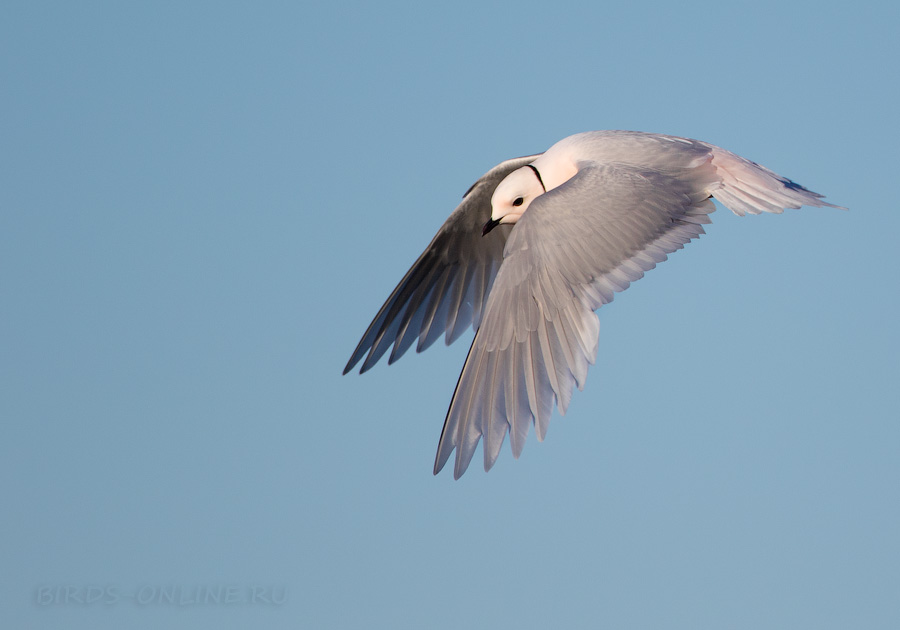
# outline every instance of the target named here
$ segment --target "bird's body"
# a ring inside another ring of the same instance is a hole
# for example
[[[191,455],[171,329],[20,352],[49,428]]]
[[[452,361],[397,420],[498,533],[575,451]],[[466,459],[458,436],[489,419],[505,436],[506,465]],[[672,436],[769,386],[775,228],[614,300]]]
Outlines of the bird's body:
[[[506,161],[493,168],[475,183],[383,306],[347,363],[346,374],[366,355],[361,371],[366,371],[393,345],[390,362],[398,358],[418,339],[417,350],[424,350],[443,333],[450,344],[471,324],[477,331],[448,411],[435,462],[436,474],[456,448],[455,478],[465,471],[482,437],[485,470],[494,464],[507,431],[515,458],[521,453],[530,426],[534,424],[539,441],[544,439],[554,402],[564,415],[575,384],[583,389],[588,367],[596,360],[600,324],[594,311],[686,243],[702,234],[716,199],[738,215],[812,206],[831,206],[819,195],[750,161],[708,143],[665,135],[623,131],[594,131],[569,136],[541,154]]]

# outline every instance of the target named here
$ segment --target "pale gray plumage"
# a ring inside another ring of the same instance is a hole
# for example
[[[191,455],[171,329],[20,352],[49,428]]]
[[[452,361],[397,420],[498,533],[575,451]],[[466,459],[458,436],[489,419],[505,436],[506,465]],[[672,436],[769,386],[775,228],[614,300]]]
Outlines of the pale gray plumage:
[[[752,162],[704,142],[663,135],[621,131],[598,131],[569,136],[542,154],[502,162],[477,181],[379,311],[348,362],[345,374],[366,356],[361,371],[366,371],[393,345],[389,363],[400,357],[418,337],[417,351],[425,349],[443,333],[449,345],[471,324],[477,330],[448,411],[435,461],[435,475],[456,449],[455,478],[464,473],[481,438],[486,471],[495,463],[507,431],[515,458],[521,454],[530,425],[534,424],[539,441],[544,439],[554,403],[564,415],[574,386],[581,389],[598,350],[599,322],[594,311],[686,243],[702,234],[717,199],[736,214],[778,212],[803,205],[832,207],[818,195]]]

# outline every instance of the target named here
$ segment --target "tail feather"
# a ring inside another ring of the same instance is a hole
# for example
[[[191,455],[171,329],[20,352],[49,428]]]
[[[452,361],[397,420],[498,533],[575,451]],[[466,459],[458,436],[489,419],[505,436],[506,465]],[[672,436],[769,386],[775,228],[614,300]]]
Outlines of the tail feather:
[[[818,207],[826,206],[841,209],[847,208],[822,201],[823,195],[811,191],[787,178],[783,177],[760,165],[720,148],[714,147],[712,163],[720,178],[720,185],[712,191],[712,196],[737,215],[758,214],[762,212],[779,213],[788,208],[799,208],[804,205]]]

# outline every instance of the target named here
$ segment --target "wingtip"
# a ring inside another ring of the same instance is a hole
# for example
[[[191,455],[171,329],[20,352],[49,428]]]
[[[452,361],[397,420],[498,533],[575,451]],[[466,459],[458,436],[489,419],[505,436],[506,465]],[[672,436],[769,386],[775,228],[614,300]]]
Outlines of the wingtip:
[[[462,452],[457,447],[457,455],[455,459],[454,472],[454,480],[459,480],[467,470],[471,462],[472,456],[464,457]]]
[[[342,375],[346,375],[352,371],[353,371],[355,367],[359,362],[360,358],[355,355],[350,358],[343,370]]]
[[[438,450],[436,454],[433,469],[433,474],[438,475],[443,469],[449,459],[449,454],[453,452],[451,448],[450,452],[444,453],[442,448],[443,436],[440,444],[439,442]]]
[[[435,459],[435,463],[433,469],[433,475],[438,475],[443,469],[450,459],[450,455],[458,448],[456,447],[451,448],[449,452],[444,453],[439,449]],[[458,454],[454,462],[453,476],[454,480],[459,480],[466,471],[468,467],[469,462],[462,462]]]
[[[362,357],[352,357],[343,370],[342,375],[346,375],[355,369]],[[368,360],[359,368],[358,373],[363,374],[372,368],[377,361],[370,363],[369,364]]]

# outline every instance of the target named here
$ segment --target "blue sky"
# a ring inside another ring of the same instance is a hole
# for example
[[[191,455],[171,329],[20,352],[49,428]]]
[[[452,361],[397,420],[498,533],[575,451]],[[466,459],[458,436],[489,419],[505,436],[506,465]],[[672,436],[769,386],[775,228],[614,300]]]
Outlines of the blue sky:
[[[407,3],[14,3],[6,3],[0,25],[0,482],[5,505],[0,521],[0,624],[12,628],[346,628],[351,627],[894,628],[900,625],[900,419],[896,170],[900,9],[893,3]],[[606,128],[638,129],[701,138],[753,159],[852,210],[804,209],[779,216],[737,217],[720,208],[705,235],[601,309],[601,349],[586,386],[540,444],[531,436],[518,462],[506,447],[489,475],[475,464],[459,482],[430,472],[442,422],[471,337],[348,377],[340,372],[372,316],[475,178],[504,158],[541,151],[573,132]]]

